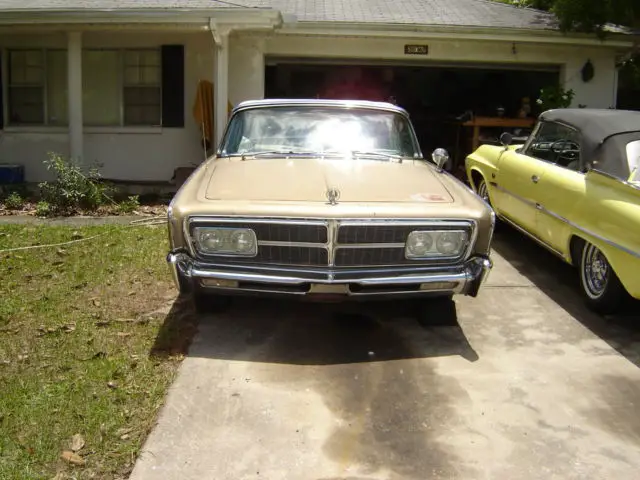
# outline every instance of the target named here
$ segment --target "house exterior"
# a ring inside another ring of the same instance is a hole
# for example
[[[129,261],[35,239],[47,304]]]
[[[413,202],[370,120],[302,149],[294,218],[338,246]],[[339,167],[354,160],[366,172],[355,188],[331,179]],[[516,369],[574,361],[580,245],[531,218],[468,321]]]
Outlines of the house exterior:
[[[265,98],[265,70],[271,65],[304,63],[388,65],[390,69],[403,65],[491,65],[495,68],[526,69],[546,68],[556,71],[561,83],[575,91],[574,106],[616,107],[616,59],[634,45],[629,35],[615,30],[603,41],[584,35],[565,35],[556,30],[553,15],[483,0],[244,0],[236,2],[205,0],[0,0],[0,48],[2,83],[0,130],[0,163],[24,165],[27,182],[38,182],[50,177],[42,162],[50,151],[91,164],[100,164],[103,176],[108,179],[171,185],[177,168],[197,166],[204,159],[203,126],[193,115],[200,81],[213,83],[212,146],[216,145],[224,129],[230,107],[244,100]],[[584,81],[580,72],[588,59],[596,72],[590,81]]]

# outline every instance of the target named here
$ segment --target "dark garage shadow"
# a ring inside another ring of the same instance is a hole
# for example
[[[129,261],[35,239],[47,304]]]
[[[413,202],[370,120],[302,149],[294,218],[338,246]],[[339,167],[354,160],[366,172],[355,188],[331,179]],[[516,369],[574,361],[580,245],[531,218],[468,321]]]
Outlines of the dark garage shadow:
[[[582,299],[577,270],[520,233],[506,225],[502,224],[494,237],[493,249],[545,294],[587,328],[636,365],[640,367],[640,302],[632,302],[617,316],[602,316],[588,309]]]
[[[151,351],[152,355],[176,354],[189,352],[190,356],[209,358],[298,365],[329,365],[459,355],[470,361],[476,361],[478,356],[469,343],[455,316],[440,321],[437,326],[423,326],[415,319],[418,308],[429,308],[414,301],[401,300],[360,303],[316,303],[265,298],[235,297],[230,306],[220,313],[196,315],[188,298],[180,298],[174,303],[159,332]],[[196,341],[188,348],[197,329],[201,332]]]

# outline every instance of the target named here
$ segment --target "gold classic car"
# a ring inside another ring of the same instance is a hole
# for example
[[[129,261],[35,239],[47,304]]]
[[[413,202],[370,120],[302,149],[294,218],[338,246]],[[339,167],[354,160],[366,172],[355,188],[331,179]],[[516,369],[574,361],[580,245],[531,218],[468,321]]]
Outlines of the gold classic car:
[[[209,308],[233,294],[289,295],[319,300],[394,298],[405,296],[439,297],[449,301],[454,293],[475,296],[492,266],[489,255],[495,219],[492,209],[475,193],[441,168],[449,157],[442,148],[433,153],[433,163],[423,158],[407,112],[393,104],[359,101],[301,100],[261,100],[241,103],[232,112],[217,153],[200,165],[174,196],[169,208],[168,223],[171,250],[167,258],[180,293],[192,293],[197,309]]]
[[[507,132],[501,136],[503,147],[483,145],[466,158],[466,169],[469,181],[478,194],[491,204],[499,218],[532,238],[567,262],[578,268],[581,288],[588,306],[602,313],[614,313],[631,296],[640,300],[640,112],[591,109],[557,109],[541,114],[532,134],[523,145],[511,145],[512,137]]]

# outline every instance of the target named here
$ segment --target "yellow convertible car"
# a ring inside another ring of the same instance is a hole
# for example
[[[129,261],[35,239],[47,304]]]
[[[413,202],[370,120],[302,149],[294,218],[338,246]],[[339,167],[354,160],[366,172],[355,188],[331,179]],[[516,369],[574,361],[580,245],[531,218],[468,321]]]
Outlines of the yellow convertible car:
[[[640,112],[616,110],[582,109],[556,109],[542,113],[532,133],[523,145],[511,145],[513,138],[508,132],[501,135],[502,146],[483,145],[466,158],[466,173],[473,189],[492,206],[498,218],[524,233],[578,269],[581,288],[589,307],[601,313],[614,313],[629,295],[640,300]]]

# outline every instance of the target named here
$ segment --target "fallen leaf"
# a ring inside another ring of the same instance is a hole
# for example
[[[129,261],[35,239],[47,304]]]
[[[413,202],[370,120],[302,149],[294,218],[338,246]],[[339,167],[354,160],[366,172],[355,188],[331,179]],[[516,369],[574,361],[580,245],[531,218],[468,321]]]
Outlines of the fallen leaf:
[[[85,441],[81,434],[77,433],[77,434],[73,435],[70,446],[72,451],[76,452],[82,449],[85,445]]]
[[[130,434],[134,429],[130,427],[125,427],[121,428],[116,431],[116,435],[119,437]]]
[[[128,296],[132,296],[136,294],[136,292],[134,291],[130,291],[129,293],[128,291]]]
[[[83,238],[83,236],[80,232],[76,231],[75,230],[72,234],[71,238],[75,240]]]
[[[76,327],[76,325],[74,324],[67,324],[62,327],[63,330],[68,333],[75,331]]]
[[[110,380],[107,384],[108,387],[112,389],[116,389],[118,387],[116,383],[117,382],[111,381]]]
[[[101,304],[99,300],[95,299],[93,299],[93,305],[97,307],[100,307]]]
[[[125,338],[131,336],[131,333],[129,332],[117,332],[117,336],[123,338]]]
[[[61,457],[61,458],[69,463],[76,465],[85,465],[85,460],[79,455],[71,451],[63,451]]]
[[[101,327],[107,326],[111,323],[107,320],[96,321],[95,324],[96,326]]]
[[[58,249],[57,249],[56,253],[61,256],[66,255],[66,251],[64,249],[60,248]]]

